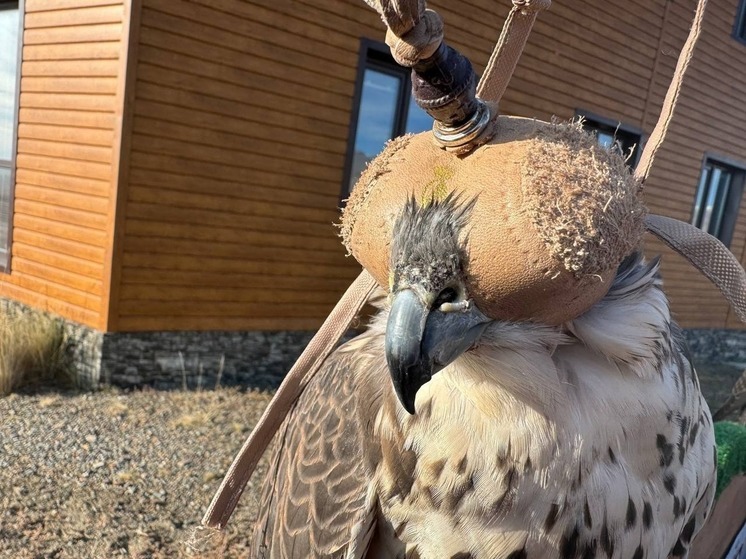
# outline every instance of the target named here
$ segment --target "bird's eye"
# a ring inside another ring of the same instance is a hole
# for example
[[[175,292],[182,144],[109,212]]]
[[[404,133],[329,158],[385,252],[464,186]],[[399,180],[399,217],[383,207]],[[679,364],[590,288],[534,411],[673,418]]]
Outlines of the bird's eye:
[[[438,296],[435,300],[432,308],[439,309],[443,304],[447,303],[451,303],[455,301],[458,297],[458,293],[453,287],[447,287],[441,291]]]

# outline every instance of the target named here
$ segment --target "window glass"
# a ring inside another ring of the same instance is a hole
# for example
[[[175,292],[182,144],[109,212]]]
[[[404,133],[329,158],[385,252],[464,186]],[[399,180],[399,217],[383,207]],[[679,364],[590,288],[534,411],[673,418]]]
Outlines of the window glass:
[[[17,75],[19,64],[19,40],[20,14],[17,2],[0,2],[0,269],[7,270],[9,261],[9,251],[12,199],[12,189],[15,152],[16,118],[19,94],[17,90]]]
[[[16,90],[17,79],[18,53],[19,9],[9,9],[0,3],[0,160],[12,160],[15,129],[15,116],[18,97]]]
[[[710,221],[710,229],[720,236],[723,226],[724,216],[730,192],[730,188],[733,177],[733,173],[728,171],[721,171],[717,184],[716,193],[712,206]]]
[[[611,148],[614,144],[614,135],[607,132],[596,130],[596,133],[599,145],[605,148]]]
[[[709,232],[711,231],[711,220],[717,194],[717,186],[721,179],[721,169],[716,168],[712,170],[704,207],[701,218],[700,228]]]
[[[366,166],[382,149],[387,141],[395,136],[395,128],[398,102],[403,79],[398,76],[367,68],[364,73],[363,84],[358,115],[358,119],[350,177],[350,188],[353,186]]]
[[[582,112],[578,112],[583,119],[583,125],[585,129],[595,134],[598,140],[599,145],[605,148],[609,149],[615,146],[619,151],[627,160],[628,164],[632,167],[637,163],[641,138],[640,134],[632,131],[618,123],[598,117],[594,118],[589,116],[585,116]]]
[[[735,34],[736,38],[742,41],[746,42],[746,0],[741,0],[741,1],[736,21],[735,30]]]
[[[0,166],[0,265],[4,266],[7,265],[8,242],[10,214],[11,175],[11,169]]]
[[[737,216],[743,189],[743,182],[744,172],[740,169],[711,160],[707,160],[703,167],[695,197],[691,223],[695,226],[717,237],[727,245],[731,239]]]
[[[398,77],[374,70],[368,68],[365,73],[359,113],[359,118],[355,141],[355,149],[370,157],[377,155],[383,147],[386,141],[390,139],[395,132],[394,127],[400,88],[402,80]]]
[[[359,103],[353,114],[355,129],[354,142],[348,152],[346,192],[350,191],[369,162],[379,154],[388,140],[406,133],[418,133],[432,128],[433,120],[426,112],[417,105],[411,94],[411,86],[410,69],[397,65],[391,57],[387,47],[366,43],[365,47],[364,69],[359,87]]]
[[[693,212],[692,225],[699,227],[701,226],[701,222],[705,200],[707,196],[707,191],[712,170],[711,165],[707,164],[703,167],[695,199],[694,209]]]
[[[430,115],[417,105],[416,101],[410,96],[407,120],[405,130],[406,133],[418,133],[432,129],[433,123],[433,119]]]

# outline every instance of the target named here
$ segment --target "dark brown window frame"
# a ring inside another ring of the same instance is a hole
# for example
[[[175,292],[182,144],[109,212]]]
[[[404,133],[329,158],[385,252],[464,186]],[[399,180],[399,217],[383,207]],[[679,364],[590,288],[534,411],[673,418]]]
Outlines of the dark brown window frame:
[[[631,168],[635,168],[645,143],[646,137],[643,130],[637,127],[624,123],[620,120],[616,120],[582,109],[576,109],[575,113],[577,117],[581,117],[587,121],[591,121],[600,125],[598,129],[614,133],[617,131],[629,136],[636,136],[638,140],[632,159],[628,163]]]
[[[353,160],[354,152],[363,88],[363,80],[366,68],[372,68],[382,72],[402,77],[403,81],[399,96],[395,121],[395,137],[404,133],[409,109],[409,98],[411,90],[411,70],[396,64],[391,55],[389,47],[385,43],[361,37],[360,43],[355,84],[355,88],[348,132],[347,143],[340,196],[340,205],[344,205],[350,193],[348,189]]]
[[[10,1],[0,0],[0,10],[13,9],[19,10],[18,56],[16,70],[16,93],[17,97],[13,125],[14,133],[11,142],[11,160],[0,160],[0,167],[9,168],[10,174],[7,247],[0,247],[0,250],[7,250],[7,256],[4,264],[0,262],[0,272],[9,273],[11,269],[11,250],[12,246],[16,176],[20,103],[21,71],[23,56],[23,38],[25,14],[25,0]]]
[[[733,30],[733,38],[737,41],[743,44],[746,44],[746,0],[741,0],[738,9]]]
[[[707,165],[711,164],[726,169],[732,174],[733,180],[726,201],[726,205],[723,216],[723,224],[717,236],[725,246],[729,247],[731,242],[736,225],[746,183],[746,164],[729,157],[716,153],[706,152],[703,157],[695,191],[695,197],[693,202],[690,223],[694,224],[695,219],[696,201],[699,196],[699,188],[702,176]]]

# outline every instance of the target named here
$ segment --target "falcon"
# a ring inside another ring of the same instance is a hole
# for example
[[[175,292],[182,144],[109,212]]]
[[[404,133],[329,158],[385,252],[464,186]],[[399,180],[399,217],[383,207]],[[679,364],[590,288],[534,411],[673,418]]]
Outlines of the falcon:
[[[690,544],[706,519],[714,497],[716,461],[712,420],[679,328],[673,321],[661,284],[658,259],[646,262],[638,251],[623,260],[606,296],[586,313],[559,326],[491,320],[474,304],[465,285],[471,203],[453,195],[422,205],[411,199],[396,220],[391,248],[389,293],[380,297],[380,309],[365,332],[336,349],[311,381],[278,432],[261,500],[261,512],[254,529],[252,558],[376,558],[441,559],[614,558],[649,559],[687,556]]]

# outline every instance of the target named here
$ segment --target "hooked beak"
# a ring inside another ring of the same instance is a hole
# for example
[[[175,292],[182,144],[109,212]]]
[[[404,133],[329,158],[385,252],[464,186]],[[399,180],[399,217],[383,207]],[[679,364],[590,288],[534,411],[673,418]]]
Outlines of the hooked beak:
[[[437,297],[421,297],[412,287],[397,292],[394,296],[386,330],[385,343],[386,357],[394,388],[403,407],[411,414],[415,414],[415,400],[417,392],[433,375],[452,362],[460,355],[474,346],[491,320],[480,312],[475,306],[464,303],[458,305],[448,304],[432,309],[424,300],[429,298],[434,301]]]

